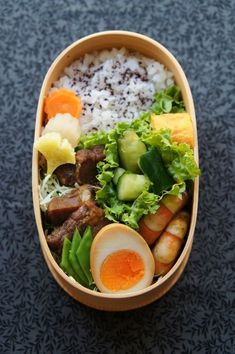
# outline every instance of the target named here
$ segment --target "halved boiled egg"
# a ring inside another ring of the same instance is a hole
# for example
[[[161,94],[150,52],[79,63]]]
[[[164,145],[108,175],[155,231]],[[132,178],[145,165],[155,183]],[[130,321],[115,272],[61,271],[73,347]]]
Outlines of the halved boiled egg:
[[[97,287],[102,293],[127,293],[140,290],[150,285],[153,279],[155,266],[154,259],[150,249],[145,240],[135,231],[129,227],[124,225],[115,223],[115,224],[108,225],[101,229],[93,241],[90,254],[91,272]]]

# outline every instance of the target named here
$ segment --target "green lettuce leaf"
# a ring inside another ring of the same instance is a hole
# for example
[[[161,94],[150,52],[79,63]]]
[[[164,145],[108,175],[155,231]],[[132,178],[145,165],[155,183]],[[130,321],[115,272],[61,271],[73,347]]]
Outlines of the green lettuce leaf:
[[[170,85],[165,91],[161,90],[156,93],[154,97],[154,101],[151,110],[151,111],[156,114],[167,113],[185,112],[185,107],[184,103],[182,99],[180,88],[176,85]]]
[[[105,160],[98,163],[98,174],[97,178],[101,184],[101,188],[96,194],[97,203],[104,209],[106,217],[110,220],[116,222],[122,222],[135,229],[138,228],[138,222],[143,215],[156,212],[159,206],[160,201],[164,195],[169,194],[181,196],[186,188],[186,180],[193,180],[196,176],[200,175],[200,171],[194,159],[193,151],[188,144],[178,144],[171,141],[171,134],[170,130],[165,129],[158,132],[152,130],[150,123],[151,112],[157,113],[178,112],[184,111],[184,106],[178,86],[171,86],[165,91],[158,92],[155,96],[155,101],[150,112],[145,112],[140,115],[140,118],[135,120],[130,123],[122,122],[118,123],[114,129],[109,132],[102,131],[82,136],[76,151],[82,148],[90,148],[95,145],[100,144],[105,145]],[[119,165],[118,147],[117,142],[126,129],[133,129],[149,149],[154,146],[160,151],[164,163],[175,182],[171,189],[162,191],[160,195],[151,192],[151,186],[147,185],[145,189],[134,202],[124,202],[117,199],[116,187],[113,182],[114,171]]]
[[[88,149],[96,145],[105,145],[107,142],[108,137],[108,133],[104,131],[99,131],[93,133],[81,136],[79,143],[75,150],[77,151],[81,149]]]
[[[191,148],[186,144],[171,143],[170,130],[162,130],[158,132],[151,130],[150,125],[147,121],[150,115],[143,115],[141,118],[131,123],[121,123],[117,124],[116,128],[105,134],[95,133],[91,136],[84,136],[82,141],[83,147],[91,147],[102,141],[106,141],[105,146],[105,160],[98,163],[98,174],[97,178],[101,184],[101,188],[96,194],[97,203],[104,209],[106,217],[113,222],[123,222],[136,230],[138,227],[138,223],[141,217],[149,213],[153,213],[158,209],[160,201],[166,193],[180,196],[185,190],[185,181],[192,180],[201,173],[196,164]],[[134,202],[125,202],[118,200],[115,186],[113,183],[114,170],[119,166],[119,162],[117,140],[128,127],[135,130],[147,147],[156,146],[160,152],[163,160],[168,170],[176,182],[170,190],[164,191],[159,195],[152,193],[148,184],[145,190],[141,194]],[[141,131],[141,125],[143,128]]]
[[[166,166],[173,177],[175,181],[179,183],[188,180],[194,180],[194,178],[200,175],[200,170],[195,161],[193,151],[188,144],[184,143],[178,144],[171,141],[171,137],[170,130],[166,129],[163,129],[159,132],[152,131],[150,134],[143,136],[143,142],[148,145],[157,147],[161,153],[163,161],[164,161]]]

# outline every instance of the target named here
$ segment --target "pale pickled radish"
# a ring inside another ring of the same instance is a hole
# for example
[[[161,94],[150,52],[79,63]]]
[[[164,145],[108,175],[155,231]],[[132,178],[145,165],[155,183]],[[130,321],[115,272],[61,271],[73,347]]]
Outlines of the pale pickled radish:
[[[173,265],[178,255],[183,244],[184,240],[183,240],[186,234],[188,227],[190,218],[189,213],[185,211],[181,211],[173,218],[169,224],[166,229],[162,234],[154,247],[152,251],[154,257],[155,263],[155,275],[165,275],[170,269]]]
[[[66,138],[69,141],[73,148],[76,147],[79,141],[81,134],[81,129],[79,119],[74,119],[74,118],[71,114],[67,113],[63,114],[62,113],[58,113],[55,117],[50,118],[42,132],[42,135],[44,135],[51,132],[56,132],[60,134],[62,138]]]

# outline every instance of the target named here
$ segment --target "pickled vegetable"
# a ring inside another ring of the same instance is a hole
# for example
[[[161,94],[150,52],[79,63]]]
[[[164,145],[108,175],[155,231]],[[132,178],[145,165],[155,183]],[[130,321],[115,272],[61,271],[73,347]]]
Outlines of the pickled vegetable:
[[[58,113],[56,116],[51,118],[47,123],[45,127],[42,132],[42,136],[50,132],[56,132],[60,134],[62,138],[66,138],[70,143],[72,147],[76,147],[78,143],[79,139],[81,135],[81,129],[79,120],[70,115],[69,113],[63,114]]]
[[[67,139],[62,139],[61,135],[55,132],[51,132],[46,134],[42,136],[34,143],[34,147],[43,154],[47,161],[47,175],[52,174],[57,167],[63,164],[70,163],[75,165],[75,153],[73,148]]]

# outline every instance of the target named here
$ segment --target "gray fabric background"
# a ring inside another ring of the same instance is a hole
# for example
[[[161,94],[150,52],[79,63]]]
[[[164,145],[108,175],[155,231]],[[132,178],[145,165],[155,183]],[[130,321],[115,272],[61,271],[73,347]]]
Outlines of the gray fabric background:
[[[235,353],[235,258],[234,197],[235,183],[234,179],[235,135],[235,83],[235,2],[231,0],[188,1],[178,0],[155,1],[119,0],[114,1],[74,0],[26,1],[0,0],[0,184],[0,353],[167,353]],[[47,269],[41,253],[33,216],[31,193],[31,156],[37,99],[44,76],[53,59],[68,45],[80,37],[94,32],[110,29],[124,29],[146,34],[165,45],[182,64],[191,86],[197,112],[201,169],[199,214],[192,253],[184,274],[171,291],[162,299],[142,309],[124,313],[106,313],[90,309],[74,301],[58,286]]]

